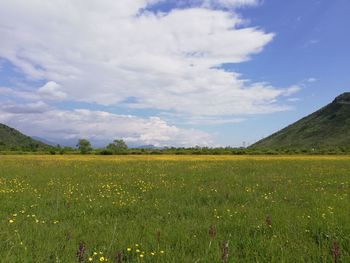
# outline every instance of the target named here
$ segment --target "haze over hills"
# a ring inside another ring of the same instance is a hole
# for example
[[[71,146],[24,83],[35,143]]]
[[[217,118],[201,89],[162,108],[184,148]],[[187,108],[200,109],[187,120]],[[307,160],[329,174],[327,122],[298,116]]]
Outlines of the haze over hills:
[[[33,151],[41,149],[46,149],[50,148],[50,146],[38,140],[36,140],[30,137],[23,134],[17,130],[6,125],[2,124],[0,124],[0,149],[17,150],[33,150]]]
[[[39,141],[45,144],[52,146],[56,146],[58,144],[54,142],[46,139],[44,138],[39,137],[35,136],[32,136],[31,138],[37,141]]]
[[[270,136],[259,141],[251,146],[253,148],[286,149],[335,148],[335,147],[350,148],[350,91],[339,96],[331,103],[317,111],[311,114],[289,126],[275,133]]]

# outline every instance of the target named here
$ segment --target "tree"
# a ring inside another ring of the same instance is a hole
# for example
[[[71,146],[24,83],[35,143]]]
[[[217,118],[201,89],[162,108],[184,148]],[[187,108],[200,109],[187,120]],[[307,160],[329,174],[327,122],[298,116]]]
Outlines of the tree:
[[[89,141],[85,139],[79,139],[79,140],[76,146],[77,146],[81,153],[81,154],[85,154],[89,153],[92,149],[91,145]]]
[[[108,150],[115,154],[122,154],[127,152],[128,147],[126,143],[121,139],[117,140],[115,140],[106,147],[107,149]]]
[[[59,152],[60,154],[71,153],[69,152],[74,152],[74,148],[68,146],[64,146],[63,148],[62,146]]]

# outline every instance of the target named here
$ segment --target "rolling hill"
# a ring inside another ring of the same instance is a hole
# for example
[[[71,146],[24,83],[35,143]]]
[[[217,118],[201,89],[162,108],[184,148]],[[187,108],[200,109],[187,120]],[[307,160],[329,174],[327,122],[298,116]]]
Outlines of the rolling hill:
[[[34,139],[30,137],[23,134],[17,130],[3,124],[0,124],[0,150],[17,150],[32,151],[50,149],[48,148],[52,147],[40,141]]]
[[[252,145],[251,148],[286,149],[309,149],[313,148],[317,149],[326,148],[350,148],[350,91],[339,96],[331,103],[326,106],[289,126]]]

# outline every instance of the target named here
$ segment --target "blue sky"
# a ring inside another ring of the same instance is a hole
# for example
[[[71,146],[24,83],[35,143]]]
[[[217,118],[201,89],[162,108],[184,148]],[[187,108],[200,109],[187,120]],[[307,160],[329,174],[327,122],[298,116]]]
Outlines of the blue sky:
[[[185,146],[200,145],[219,146],[240,146],[243,142],[252,143],[276,131],[327,104],[340,94],[349,90],[350,84],[350,17],[350,3],[345,0],[332,1],[222,0],[164,1],[133,0],[76,2],[55,0],[51,2],[15,0],[10,2],[0,0],[0,62],[0,121],[33,136],[37,136],[62,144],[72,143],[79,138],[88,138],[98,147],[116,138],[124,138],[130,145]]]

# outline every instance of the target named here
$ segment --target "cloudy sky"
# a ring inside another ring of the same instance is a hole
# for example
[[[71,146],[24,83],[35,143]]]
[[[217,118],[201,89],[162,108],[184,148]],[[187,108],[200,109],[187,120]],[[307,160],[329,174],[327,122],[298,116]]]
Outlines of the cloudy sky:
[[[350,89],[350,2],[346,0],[297,0],[293,1],[263,0],[51,0],[0,0],[0,122],[12,126],[29,135],[43,138],[56,143],[67,144],[74,142],[79,138],[88,138],[97,147],[117,138],[123,138],[129,145],[184,146],[204,145],[213,146],[241,146],[243,142],[252,143],[328,103],[337,95]]]

